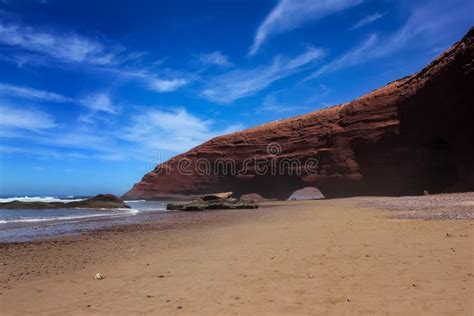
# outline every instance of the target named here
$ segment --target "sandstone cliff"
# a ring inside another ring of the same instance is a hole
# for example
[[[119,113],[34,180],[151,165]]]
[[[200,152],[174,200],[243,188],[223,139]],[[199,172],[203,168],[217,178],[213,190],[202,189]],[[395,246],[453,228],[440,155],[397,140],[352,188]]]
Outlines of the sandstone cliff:
[[[158,166],[124,195],[128,198],[156,199],[225,191],[232,191],[237,195],[248,193],[258,193],[267,198],[286,198],[294,191],[303,187],[317,186],[326,197],[337,197],[355,195],[387,195],[420,194],[425,190],[433,193],[451,191],[474,191],[474,28],[466,36],[420,72],[396,81],[351,102],[300,116],[267,124],[239,132],[215,138]],[[277,165],[276,172],[262,170],[260,162]],[[304,167],[309,161],[311,169]],[[235,163],[233,171],[230,162]]]

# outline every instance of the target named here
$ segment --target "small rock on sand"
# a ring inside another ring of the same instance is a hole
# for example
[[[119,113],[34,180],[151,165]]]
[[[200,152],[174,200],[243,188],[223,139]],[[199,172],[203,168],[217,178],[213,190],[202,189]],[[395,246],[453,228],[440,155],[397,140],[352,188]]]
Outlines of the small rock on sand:
[[[289,201],[304,200],[313,200],[324,199],[324,196],[318,188],[314,187],[305,187],[305,188],[295,191],[288,199]]]
[[[95,280],[100,280],[104,279],[104,276],[100,273],[96,273],[96,275],[94,277]]]

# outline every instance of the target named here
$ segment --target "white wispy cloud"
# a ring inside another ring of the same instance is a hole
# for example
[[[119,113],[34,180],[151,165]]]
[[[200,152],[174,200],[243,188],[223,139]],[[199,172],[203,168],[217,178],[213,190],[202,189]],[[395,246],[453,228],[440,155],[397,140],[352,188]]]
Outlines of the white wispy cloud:
[[[171,75],[160,75],[141,65],[142,58],[148,53],[144,52],[130,51],[118,44],[102,39],[80,35],[74,32],[63,32],[50,28],[32,27],[11,19],[5,20],[0,14],[0,44],[11,49],[0,54],[1,59],[15,63],[21,68],[25,65],[36,66],[62,67],[72,64],[86,65],[93,70],[118,74],[124,79],[139,80],[144,83],[145,88],[158,92],[172,92],[190,83],[191,79],[185,76]],[[213,61],[218,62],[218,58]]]
[[[44,102],[66,103],[77,104],[89,109],[93,112],[103,112],[111,114],[117,113],[118,109],[113,103],[110,94],[107,92],[101,92],[91,93],[80,98],[75,98],[69,97],[53,92],[37,89],[27,86],[22,86],[4,83],[0,83],[0,95],[14,96],[20,98]]]
[[[30,145],[21,147],[18,146],[8,147],[2,152],[5,154],[12,154],[19,153],[40,158],[69,159],[84,159],[117,160],[118,155],[123,158],[132,157],[132,149],[128,150],[119,144],[112,135],[111,131],[104,127],[93,129],[89,127],[79,126],[68,126],[64,125],[53,128],[37,130],[25,129],[15,129],[15,133],[11,133],[11,128],[7,131],[0,127],[0,135],[3,140],[19,140]]]
[[[162,79],[151,76],[149,77],[145,77],[149,89],[160,92],[169,92],[174,91],[188,84],[189,80],[182,78],[166,79]]]
[[[300,113],[311,109],[315,109],[318,105],[321,106],[322,100],[332,92],[332,89],[322,84],[316,85],[295,85],[291,87],[287,87],[269,94],[265,98],[262,104],[258,109],[259,112],[267,112],[268,115],[279,114],[286,116],[296,113]]]
[[[253,55],[257,53],[264,42],[271,36],[278,33],[283,33],[297,28],[309,21],[320,19],[333,13],[347,9],[362,3],[363,0],[296,0],[280,0],[259,27],[255,35],[254,41],[249,50],[249,54]]]
[[[0,105],[0,128],[8,130],[9,129],[21,129],[25,130],[36,131],[53,128],[57,126],[56,122],[52,116],[44,112],[34,109],[22,109],[18,108],[8,105]]]
[[[241,98],[253,95],[263,90],[276,81],[282,79],[302,70],[307,66],[310,66],[320,59],[324,56],[324,51],[316,48],[309,48],[303,53],[291,59],[284,58],[280,56],[276,57],[269,65],[262,66],[250,69],[236,69],[215,77],[209,79],[202,93],[202,96],[214,102],[229,103]]]
[[[4,145],[0,144],[0,155],[20,154],[42,159],[62,159],[60,160],[69,159],[75,160],[80,159],[87,159],[92,157],[85,154],[77,152],[71,151],[65,151],[67,152],[46,148],[39,146],[30,146],[26,148],[22,147]]]
[[[196,79],[193,74],[174,71],[163,71],[163,73],[158,74],[144,68],[105,68],[101,70],[117,75],[126,80],[130,80],[140,82],[143,86],[145,88],[152,91],[161,92],[171,92],[179,89],[189,84]]]
[[[184,108],[179,108],[172,110],[162,110],[146,108],[137,108],[132,116],[126,122],[119,125],[114,124],[96,125],[58,126],[52,117],[46,113],[35,110],[17,110],[11,107],[2,106],[0,118],[0,136],[4,139],[20,140],[31,143],[30,150],[20,147],[4,147],[0,143],[0,153],[12,154],[19,153],[34,155],[38,157],[111,160],[136,159],[155,163],[157,158],[166,158],[178,153],[188,150],[213,137],[244,129],[244,125],[236,123],[219,129],[214,121],[207,119],[203,119],[190,113]]]
[[[322,75],[334,72],[392,54],[394,52],[402,49],[417,40],[420,47],[423,45],[427,46],[440,43],[445,40],[446,33],[445,30],[450,26],[458,24],[465,24],[467,29],[474,21],[469,9],[461,4],[465,4],[463,0],[453,0],[448,2],[436,0],[432,0],[422,5],[412,8],[405,24],[396,31],[382,37],[376,34],[372,34],[363,42],[309,75],[305,80],[313,79]],[[471,9],[474,9],[474,3],[470,3]],[[444,45],[451,45],[451,42],[445,42]]]
[[[446,39],[453,35],[451,29],[461,29],[465,33],[474,23],[474,15],[470,12],[474,12],[474,2],[470,1],[460,0],[442,1],[444,0],[432,0],[413,7],[405,24],[397,31],[386,38],[373,53],[374,56],[385,55],[394,51],[405,47],[416,40],[419,46],[426,45],[424,46],[444,44],[446,49],[452,42],[446,42]]]
[[[3,83],[0,83],[0,94],[5,94],[12,95],[23,98],[33,100],[37,100],[53,102],[62,103],[73,102],[73,99],[64,96],[56,93],[42,90],[40,90],[25,86],[21,86]]]
[[[215,129],[213,121],[200,118],[190,113],[185,108],[180,108],[169,111],[155,110],[156,109],[147,110],[131,118],[131,125],[125,128],[117,137],[132,143],[138,144],[146,151],[152,152],[156,154],[161,151],[177,153],[185,151],[215,136],[232,132],[242,129],[242,125],[238,124],[230,126],[224,129]]]
[[[350,28],[352,30],[358,29],[362,27],[366,26],[373,23],[382,18],[386,15],[386,12],[382,13],[377,12],[377,13],[372,14],[365,17],[361,19]]]
[[[352,49],[343,55],[318,69],[306,78],[307,80],[315,78],[327,73],[331,73],[342,69],[351,66],[356,65],[369,58],[378,39],[378,37],[376,34],[372,34],[360,45]]]
[[[0,43],[15,48],[50,57],[58,61],[65,62],[75,62],[86,63],[94,65],[109,65],[118,64],[126,56],[123,56],[124,50],[118,46],[112,47],[108,47],[100,41],[73,33],[68,34],[51,31],[39,30],[35,28],[15,22],[6,22],[0,20]]]
[[[213,65],[223,67],[229,67],[234,65],[229,61],[229,57],[223,54],[219,51],[214,51],[214,52],[207,54],[200,54],[199,59],[202,64],[209,65]]]
[[[69,148],[91,150],[97,152],[109,152],[114,150],[114,146],[116,143],[110,136],[108,131],[104,129],[93,130],[88,128],[76,127],[70,127],[65,130],[56,130],[46,134],[37,135],[31,138],[36,143],[52,147]]]
[[[114,106],[109,93],[105,92],[99,92],[101,93],[90,94],[77,101],[82,105],[96,112],[117,113],[118,109]]]
[[[280,113],[286,113],[295,111],[299,111],[307,109],[309,107],[298,105],[294,105],[284,104],[280,103],[274,95],[270,95],[265,98],[261,108],[259,109],[265,112]]]

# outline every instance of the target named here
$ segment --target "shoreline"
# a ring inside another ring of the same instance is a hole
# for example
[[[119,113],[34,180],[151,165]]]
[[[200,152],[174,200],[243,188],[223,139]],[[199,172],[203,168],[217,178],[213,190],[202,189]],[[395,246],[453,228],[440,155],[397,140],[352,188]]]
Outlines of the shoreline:
[[[47,239],[53,239],[58,237],[79,234],[106,228],[145,222],[150,219],[156,220],[168,212],[165,210],[166,204],[164,201],[157,202],[129,201],[126,208],[114,208],[110,209],[102,208],[89,208],[47,209],[0,209],[0,243],[13,242],[23,242]]]
[[[124,213],[99,213],[104,209],[84,209],[92,212],[86,215],[77,215],[73,213],[68,216],[55,218],[33,219],[18,220],[18,222],[0,223],[0,244],[48,240],[53,240],[59,238],[90,233],[97,231],[117,228],[130,225],[139,225],[150,221],[155,222],[165,220],[169,216],[182,216],[185,220],[190,213],[165,209],[166,201],[131,200],[126,202],[130,205],[128,209],[114,209],[114,211],[128,211]],[[463,193],[448,193],[432,195],[391,197],[372,196],[349,197],[349,199],[361,199],[361,206],[377,208],[392,212],[391,217],[401,219],[442,220],[454,219],[459,220],[465,220],[474,219],[474,192],[465,192]],[[285,201],[268,200],[262,205],[270,205],[277,203],[285,203]],[[147,203],[143,209],[143,205],[137,209],[135,203]],[[158,209],[156,204],[149,205],[148,203],[159,203]],[[226,210],[214,210],[214,212],[221,212]],[[328,201],[341,199],[324,199]],[[38,210],[38,214],[41,215],[42,210]],[[73,208],[79,210],[83,208]],[[17,210],[7,210],[15,212]]]
[[[243,210],[179,213],[164,220],[104,229],[80,235],[31,242],[0,244],[2,258],[0,304],[6,316],[31,312],[50,314],[136,314],[140,313],[163,314],[248,314],[259,312],[277,314],[358,313],[389,313],[406,312],[470,314],[474,310],[469,294],[473,292],[473,262],[474,222],[467,220],[422,220],[390,219],[394,212],[374,207],[360,206],[366,201],[379,202],[387,198],[349,198],[335,200],[272,202],[263,203],[258,210]],[[93,276],[100,271],[105,279],[97,282]]]

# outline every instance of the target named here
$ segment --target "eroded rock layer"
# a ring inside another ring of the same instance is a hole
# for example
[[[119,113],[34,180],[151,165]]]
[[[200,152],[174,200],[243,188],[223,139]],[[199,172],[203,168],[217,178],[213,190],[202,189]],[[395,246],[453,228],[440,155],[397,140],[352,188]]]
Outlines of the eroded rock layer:
[[[268,198],[286,198],[297,189],[314,185],[327,197],[338,197],[354,195],[387,195],[422,194],[425,190],[431,193],[474,190],[474,28],[466,36],[420,72],[396,81],[351,102],[300,116],[267,124],[235,133],[214,138],[158,166],[124,195],[128,198],[153,199],[171,198],[215,192],[232,191],[238,196],[247,193],[257,193]]]

